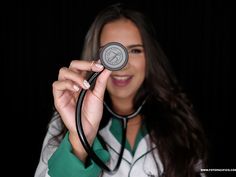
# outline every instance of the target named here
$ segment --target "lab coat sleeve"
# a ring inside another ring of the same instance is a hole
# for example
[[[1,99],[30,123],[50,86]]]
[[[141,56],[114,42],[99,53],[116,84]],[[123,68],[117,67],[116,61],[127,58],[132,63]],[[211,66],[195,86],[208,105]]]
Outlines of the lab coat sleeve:
[[[48,174],[52,177],[79,177],[77,176],[84,177],[95,177],[99,176],[101,172],[101,168],[92,161],[91,162],[89,166],[85,167],[85,165],[73,154],[71,145],[68,138],[69,133],[68,132],[59,147],[51,157],[49,160],[49,169]],[[107,162],[109,159],[109,153],[105,150],[104,149],[97,138],[96,137],[92,147],[95,153],[100,157],[103,162]]]
[[[72,152],[72,148],[68,139],[68,133],[64,138],[59,139],[59,142],[55,144],[50,143],[50,140],[61,132],[63,126],[61,120],[60,115],[56,112],[55,112],[49,124],[47,132],[43,142],[42,148],[40,156],[38,165],[35,172],[34,177],[50,177],[49,174],[50,172],[51,177],[57,176],[58,177],[65,175],[64,177],[71,177],[69,173],[73,171],[76,173],[75,171],[82,177],[80,173],[81,171],[85,176],[89,176],[91,172],[97,172],[90,176],[94,176],[95,176],[99,173],[99,169],[97,165],[92,162],[90,164],[86,169],[83,164]],[[93,145],[93,148],[101,159],[105,162],[109,155],[107,151],[105,151],[99,141],[96,138]],[[58,171],[59,170],[65,171],[61,175],[57,175]],[[65,164],[62,167],[61,164]],[[70,168],[69,164],[72,165]],[[50,163],[50,167],[48,166]],[[57,161],[54,160],[57,159]],[[61,168],[63,169],[58,169]]]
[[[200,170],[203,168],[203,164],[202,160],[199,160],[198,163],[196,163],[194,167],[196,172],[200,174],[200,177],[206,177],[206,174]]]

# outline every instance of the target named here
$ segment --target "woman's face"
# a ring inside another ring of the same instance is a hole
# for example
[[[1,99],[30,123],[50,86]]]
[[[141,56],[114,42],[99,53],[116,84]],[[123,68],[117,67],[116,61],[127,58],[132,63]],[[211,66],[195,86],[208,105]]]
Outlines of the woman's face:
[[[124,45],[128,50],[129,55],[129,59],[127,64],[122,70],[118,71],[113,71],[108,81],[107,88],[108,91],[112,100],[114,101],[118,99],[128,99],[132,101],[139,88],[142,84],[144,80],[145,76],[145,57],[142,39],[139,31],[135,24],[129,20],[125,19],[121,19],[113,22],[111,22],[105,25],[102,31],[100,41],[102,46],[110,42],[118,42]]]

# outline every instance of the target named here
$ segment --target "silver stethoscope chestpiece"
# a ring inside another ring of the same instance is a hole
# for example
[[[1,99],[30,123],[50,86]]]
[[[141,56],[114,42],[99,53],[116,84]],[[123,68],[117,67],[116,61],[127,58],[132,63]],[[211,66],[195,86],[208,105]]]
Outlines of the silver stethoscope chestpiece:
[[[124,67],[125,67],[128,61],[128,52],[126,48],[121,44],[117,42],[111,42],[102,47],[102,48],[99,55],[100,59],[101,62],[104,67],[109,70],[114,71],[120,70]]]

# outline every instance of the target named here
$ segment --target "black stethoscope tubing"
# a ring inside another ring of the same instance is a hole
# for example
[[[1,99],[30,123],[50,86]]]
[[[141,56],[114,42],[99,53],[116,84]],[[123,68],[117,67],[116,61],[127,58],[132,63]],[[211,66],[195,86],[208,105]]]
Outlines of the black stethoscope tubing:
[[[120,155],[118,159],[117,163],[114,169],[111,169],[106,165],[104,163],[96,154],[91,148],[84,133],[81,117],[82,111],[81,113],[82,108],[82,104],[86,93],[88,91],[83,89],[80,94],[77,102],[76,109],[76,126],[79,137],[84,148],[90,158],[100,167],[107,172],[112,173],[116,172],[120,165],[122,158],[125,146],[126,138],[126,134],[128,118],[118,115],[120,116],[118,117],[122,119],[122,127],[123,127],[121,144]],[[98,77],[101,72],[99,73],[94,73],[88,80],[89,83],[91,83]]]

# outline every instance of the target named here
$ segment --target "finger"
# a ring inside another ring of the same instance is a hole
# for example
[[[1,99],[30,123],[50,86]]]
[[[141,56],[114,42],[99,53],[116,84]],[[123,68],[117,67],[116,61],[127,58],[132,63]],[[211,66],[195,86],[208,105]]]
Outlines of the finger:
[[[64,67],[60,69],[59,73],[58,80],[70,80],[76,83],[76,84],[84,89],[88,89],[90,86],[90,84],[85,80],[83,76],[75,71],[65,67]]]
[[[69,68],[75,69],[79,71],[90,71],[99,72],[103,70],[104,69],[103,65],[102,65],[97,61],[93,61],[77,60],[73,60],[70,65]]]
[[[52,84],[53,90],[54,99],[55,98],[60,98],[63,94],[65,91],[78,92],[80,89],[78,85],[77,85],[73,82],[69,80],[64,80],[62,81],[56,81]]]
[[[93,90],[93,94],[101,100],[103,100],[104,96],[104,94],[106,87],[108,79],[111,73],[112,72],[106,69],[98,76],[97,80],[96,78],[96,82],[95,86]]]

